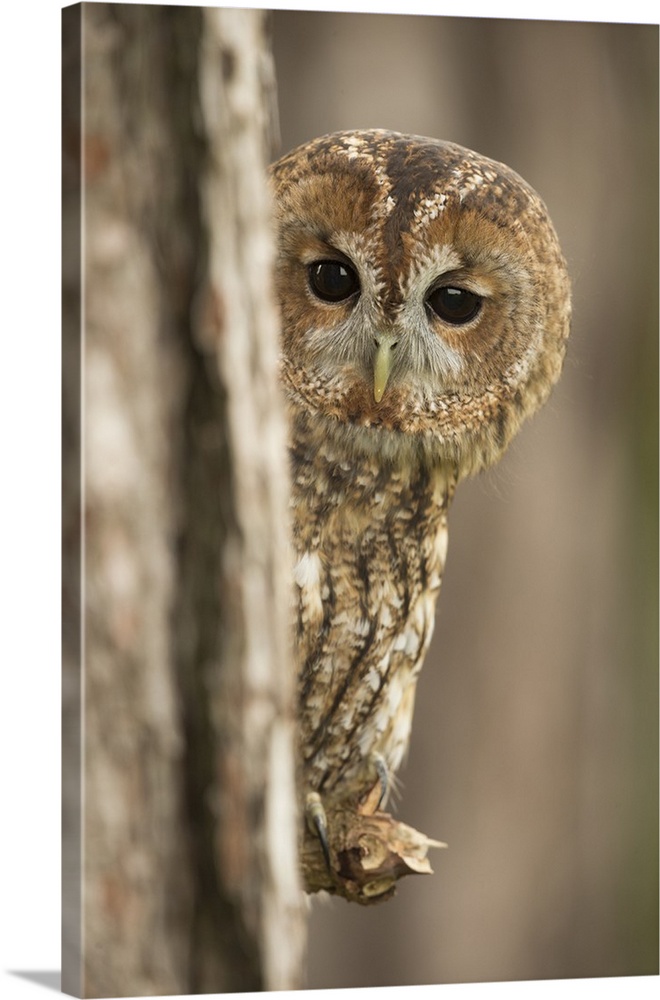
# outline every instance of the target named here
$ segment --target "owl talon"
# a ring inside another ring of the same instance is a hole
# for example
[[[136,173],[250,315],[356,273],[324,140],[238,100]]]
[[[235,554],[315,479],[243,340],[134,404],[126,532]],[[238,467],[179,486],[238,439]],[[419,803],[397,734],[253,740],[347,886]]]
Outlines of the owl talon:
[[[319,795],[315,792],[312,792],[307,795],[305,812],[308,825],[312,833],[318,837],[323,853],[328,870],[332,871],[330,856],[330,851],[327,830],[327,821],[326,814]]]
[[[380,795],[377,801],[376,807],[376,811],[380,809],[381,805],[384,805],[390,790],[390,778],[388,769],[385,760],[381,754],[375,753],[372,758],[372,761],[376,771],[380,785]]]

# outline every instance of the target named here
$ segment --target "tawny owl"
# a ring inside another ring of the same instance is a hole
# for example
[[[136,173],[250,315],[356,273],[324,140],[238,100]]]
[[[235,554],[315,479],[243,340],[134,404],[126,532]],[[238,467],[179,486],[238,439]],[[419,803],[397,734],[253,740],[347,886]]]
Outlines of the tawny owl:
[[[353,898],[389,892],[394,879],[359,879],[351,867],[340,817],[353,813],[366,819],[384,804],[409,742],[417,679],[430,641],[447,547],[447,511],[458,481],[497,461],[525,419],[544,402],[560,373],[569,328],[570,296],[566,267],[548,212],[537,194],[509,168],[455,144],[380,130],[337,133],[317,139],[284,156],[272,168],[278,237],[276,279],[282,322],[281,374],[290,422],[297,615],[296,643],[299,684],[300,776],[304,808],[319,837],[329,875],[325,887]]]

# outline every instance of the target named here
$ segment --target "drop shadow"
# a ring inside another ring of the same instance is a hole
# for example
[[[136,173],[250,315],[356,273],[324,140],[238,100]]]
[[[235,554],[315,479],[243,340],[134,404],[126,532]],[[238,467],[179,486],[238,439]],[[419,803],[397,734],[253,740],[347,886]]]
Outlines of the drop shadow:
[[[61,990],[61,970],[8,970],[10,974],[30,981],[45,988],[60,992]]]

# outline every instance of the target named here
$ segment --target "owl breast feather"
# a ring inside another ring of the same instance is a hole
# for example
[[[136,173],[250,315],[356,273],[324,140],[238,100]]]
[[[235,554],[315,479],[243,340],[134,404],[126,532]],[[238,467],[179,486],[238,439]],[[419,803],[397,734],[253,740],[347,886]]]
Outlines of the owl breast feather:
[[[296,555],[294,578],[298,598],[296,643],[299,684],[301,753],[306,787],[340,799],[359,798],[374,784],[373,758],[378,755],[392,775],[398,769],[408,746],[417,678],[432,635],[436,601],[444,567],[447,545],[446,511],[453,491],[453,480],[446,470],[392,466],[382,468],[374,456],[348,462],[333,455],[332,443],[326,440],[316,446],[301,440],[293,451],[293,506]]]

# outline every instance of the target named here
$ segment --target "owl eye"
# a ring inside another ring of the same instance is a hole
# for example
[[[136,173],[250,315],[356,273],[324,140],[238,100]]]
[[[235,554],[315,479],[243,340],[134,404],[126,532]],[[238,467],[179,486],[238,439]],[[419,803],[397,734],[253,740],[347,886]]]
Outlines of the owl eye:
[[[453,325],[460,325],[471,321],[480,311],[482,299],[474,293],[464,289],[448,286],[442,286],[434,290],[427,298],[427,303],[436,315],[441,319]]]
[[[330,302],[339,302],[347,299],[360,289],[359,279],[353,268],[343,262],[331,260],[323,260],[312,263],[309,267],[309,281],[311,289],[318,298]]]

